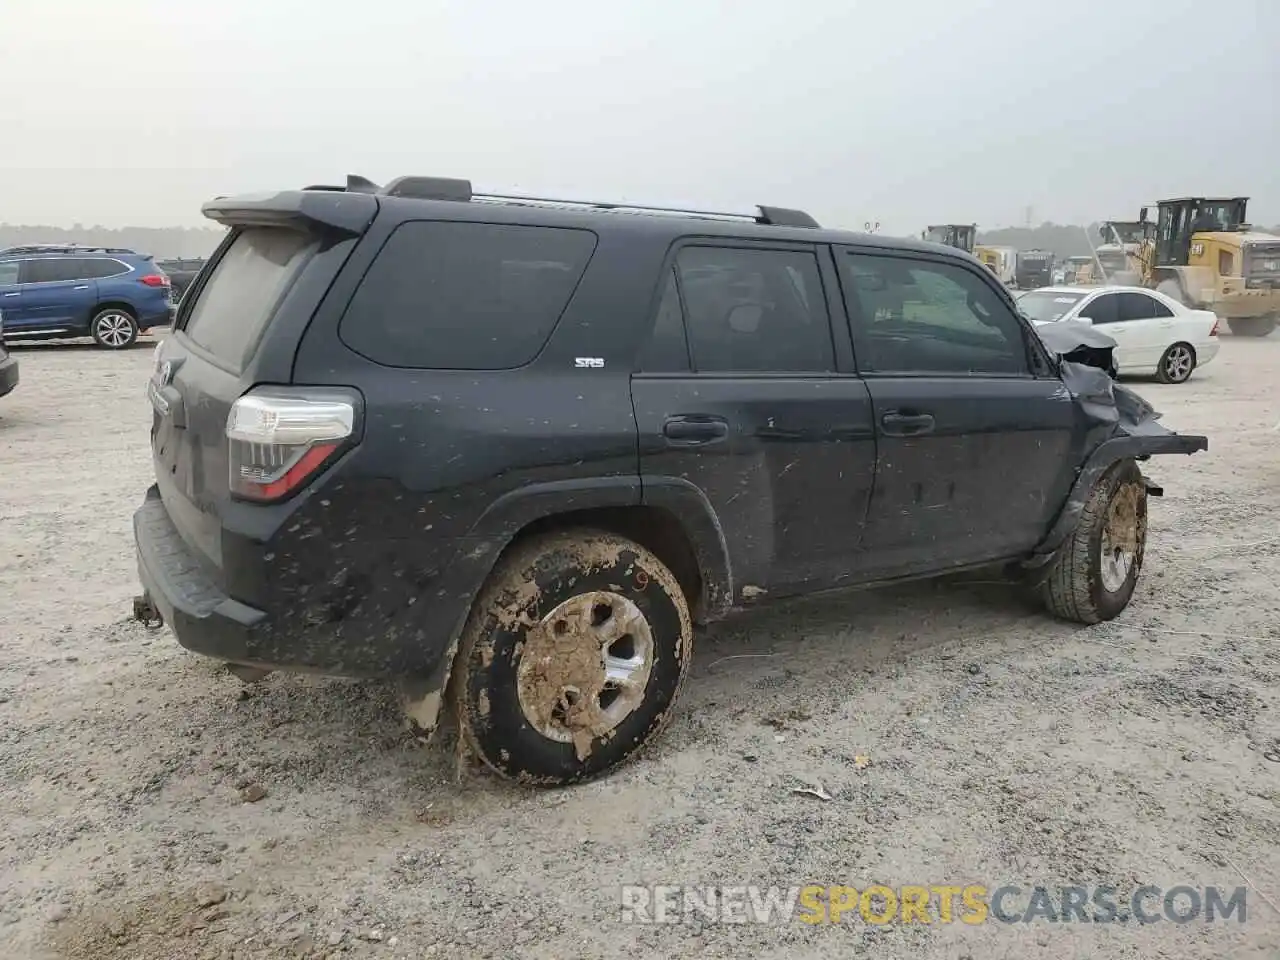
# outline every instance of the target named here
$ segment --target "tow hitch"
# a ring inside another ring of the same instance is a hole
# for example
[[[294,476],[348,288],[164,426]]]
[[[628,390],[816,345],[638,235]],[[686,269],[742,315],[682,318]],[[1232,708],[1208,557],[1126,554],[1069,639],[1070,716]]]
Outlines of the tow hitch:
[[[149,594],[137,595],[133,600],[133,618],[141,622],[148,628],[157,629],[164,625],[164,620],[159,610],[153,605]]]

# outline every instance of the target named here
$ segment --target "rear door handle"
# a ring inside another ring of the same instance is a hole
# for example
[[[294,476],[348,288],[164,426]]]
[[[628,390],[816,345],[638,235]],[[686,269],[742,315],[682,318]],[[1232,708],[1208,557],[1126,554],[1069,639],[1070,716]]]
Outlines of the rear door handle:
[[[663,433],[666,438],[676,443],[692,445],[714,442],[726,438],[729,432],[728,423],[723,418],[703,416],[678,416],[667,419],[664,424]]]
[[[10,297],[16,297],[21,294],[18,292],[7,292],[2,295],[7,298]]]
[[[935,426],[935,420],[933,416],[928,414],[905,414],[897,412],[891,412],[885,414],[880,421],[886,434],[896,436],[904,436],[924,434],[932,432]]]

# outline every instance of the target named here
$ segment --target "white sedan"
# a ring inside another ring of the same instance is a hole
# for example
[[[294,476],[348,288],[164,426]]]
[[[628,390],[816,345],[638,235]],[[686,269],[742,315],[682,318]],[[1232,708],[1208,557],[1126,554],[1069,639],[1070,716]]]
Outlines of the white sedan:
[[[1194,369],[1212,360],[1219,351],[1218,318],[1213,312],[1192,309],[1156,291],[1140,287],[1118,286],[1095,287],[1055,286],[1022,293],[1016,298],[1019,309],[1036,324],[1072,321],[1094,325],[1116,342],[1115,361],[1121,374],[1155,375],[1162,383],[1182,383],[1188,379]]]

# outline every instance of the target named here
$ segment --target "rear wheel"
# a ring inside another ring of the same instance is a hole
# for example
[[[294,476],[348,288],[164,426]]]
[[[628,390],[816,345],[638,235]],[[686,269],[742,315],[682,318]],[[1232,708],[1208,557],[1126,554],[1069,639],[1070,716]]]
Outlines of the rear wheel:
[[[559,785],[595,778],[630,758],[665,726],[691,660],[692,625],[685,596],[674,575],[653,553],[626,538],[600,531],[578,530],[538,536],[516,547],[500,564],[477,600],[463,636],[453,673],[452,694],[464,739],[486,764],[505,777],[537,785]]]
[[[1141,474],[1134,460],[1125,460],[1112,467],[1096,484],[1084,506],[1073,534],[1058,550],[1040,587],[1042,601],[1050,612],[1063,619],[1090,624],[1112,619],[1126,608],[1136,587],[1144,555],[1147,526],[1147,491]]]
[[[130,347],[136,342],[139,332],[137,322],[130,313],[122,308],[111,307],[102,310],[94,316],[90,324],[90,334],[98,345],[104,348],[116,350]]]
[[[1160,382],[1170,384],[1179,384],[1185,382],[1190,376],[1196,365],[1196,357],[1194,349],[1187,343],[1175,343],[1168,348],[1161,357],[1157,371],[1157,377]]]
[[[1232,334],[1239,336],[1256,337],[1263,337],[1267,336],[1276,329],[1277,322],[1275,317],[1258,317],[1256,318],[1237,318],[1228,320],[1228,324]]]

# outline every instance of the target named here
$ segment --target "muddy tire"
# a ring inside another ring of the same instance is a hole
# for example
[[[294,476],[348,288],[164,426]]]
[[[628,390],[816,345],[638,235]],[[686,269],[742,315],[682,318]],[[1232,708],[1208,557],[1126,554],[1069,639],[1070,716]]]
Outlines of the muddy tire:
[[[1190,344],[1178,342],[1168,347],[1160,359],[1157,369],[1157,378],[1161,383],[1170,384],[1179,384],[1187,381],[1196,367],[1197,359],[1194,348]]]
[[[1073,533],[1058,550],[1040,587],[1041,600],[1051,613],[1063,619],[1085,624],[1093,624],[1114,618],[1128,606],[1138,580],[1144,555],[1147,524],[1147,491],[1141,474],[1134,460],[1125,460],[1115,465],[1098,481],[1086,502]]]
[[[553,786],[593,779],[627,760],[663,730],[685,677],[691,656],[692,624],[685,596],[674,575],[653,553],[626,538],[600,531],[576,530],[538,536],[518,545],[502,558],[476,602],[462,637],[450,687],[464,742],[490,767],[504,777],[534,785]]]
[[[1277,325],[1276,319],[1272,317],[1256,317],[1254,318],[1237,318],[1228,320],[1228,325],[1233,335],[1251,337],[1265,337],[1275,330]]]

